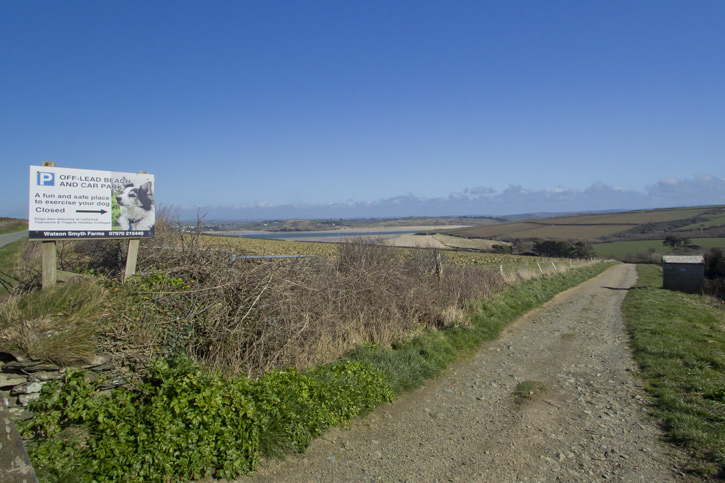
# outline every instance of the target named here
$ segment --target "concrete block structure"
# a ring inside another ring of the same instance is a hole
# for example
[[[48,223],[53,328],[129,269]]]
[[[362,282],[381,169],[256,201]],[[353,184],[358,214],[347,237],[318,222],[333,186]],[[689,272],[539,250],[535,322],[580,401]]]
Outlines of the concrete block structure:
[[[699,255],[695,256],[682,256],[670,255],[662,257],[663,271],[663,287],[667,289],[689,293],[701,293],[704,287],[704,282],[705,262],[703,256]]]

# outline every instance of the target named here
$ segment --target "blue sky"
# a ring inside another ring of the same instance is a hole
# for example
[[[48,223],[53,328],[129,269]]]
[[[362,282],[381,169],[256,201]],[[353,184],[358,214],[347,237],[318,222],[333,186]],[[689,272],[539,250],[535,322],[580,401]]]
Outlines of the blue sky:
[[[526,212],[620,209],[725,203],[725,2],[721,0],[431,1],[103,1],[0,1],[0,161],[3,171],[0,216],[27,216],[28,167],[49,159],[64,167],[129,172],[145,170],[156,176],[156,202],[175,207],[184,215],[200,210],[210,218],[278,218],[437,215],[496,215]]]

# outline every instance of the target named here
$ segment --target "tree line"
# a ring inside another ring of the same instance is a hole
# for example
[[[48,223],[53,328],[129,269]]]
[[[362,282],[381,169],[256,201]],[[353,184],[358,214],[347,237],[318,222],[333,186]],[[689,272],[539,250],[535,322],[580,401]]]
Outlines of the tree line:
[[[577,241],[573,243],[566,241],[543,240],[539,240],[534,242],[532,249],[536,253],[541,256],[563,258],[590,258],[596,256],[594,249],[588,243],[581,241]]]
[[[532,242],[526,242],[517,238],[511,245],[497,244],[492,245],[492,251],[496,253],[509,254],[514,253],[556,258],[591,258],[596,256],[594,249],[588,244],[582,241],[577,241],[573,243],[568,241],[536,240]]]
[[[692,243],[691,239],[687,237],[679,237],[672,235],[667,235],[663,241],[663,245],[668,246],[674,251],[676,250],[697,249],[701,247]]]

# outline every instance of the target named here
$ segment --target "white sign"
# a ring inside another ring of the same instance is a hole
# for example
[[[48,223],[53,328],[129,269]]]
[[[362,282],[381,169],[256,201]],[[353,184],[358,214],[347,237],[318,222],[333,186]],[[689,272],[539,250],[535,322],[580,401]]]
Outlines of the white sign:
[[[30,166],[29,239],[110,238],[124,238],[153,237],[155,232],[154,175],[51,167]]]

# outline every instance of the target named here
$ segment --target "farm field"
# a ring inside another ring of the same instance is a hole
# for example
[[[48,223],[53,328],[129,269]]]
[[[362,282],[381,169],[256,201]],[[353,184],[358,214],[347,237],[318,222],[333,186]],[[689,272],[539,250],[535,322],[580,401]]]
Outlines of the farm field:
[[[270,256],[290,256],[303,255],[334,256],[336,252],[335,244],[331,243],[315,242],[304,242],[268,239],[225,236],[207,235],[202,238],[211,246],[241,250],[249,255]]]
[[[459,237],[443,234],[434,234],[433,237],[444,245],[451,248],[473,249],[482,250],[491,250],[494,245],[501,245],[499,244],[509,245],[508,243],[482,239],[474,239]]]
[[[644,225],[643,233],[647,232],[647,225],[667,223],[679,223],[678,231],[687,229],[692,230],[710,227],[715,227],[725,224],[725,211],[723,207],[705,206],[701,207],[651,210],[641,210],[617,213],[574,215],[505,223],[495,225],[474,227],[445,231],[450,234],[464,237],[497,239],[534,238],[593,241],[618,234]],[[689,225],[683,224],[682,220],[693,220]]]
[[[333,257],[337,255],[338,243],[309,242],[301,242],[252,238],[205,236],[204,238],[210,246],[240,249],[249,255],[279,256],[312,255]],[[441,252],[448,261],[457,265],[480,266],[490,266],[497,269],[502,265],[509,271],[528,268],[538,271],[537,263],[539,263],[544,271],[552,270],[552,262],[558,266],[569,265],[569,260],[541,257],[473,252],[441,249]],[[399,250],[401,254],[413,248],[391,247],[392,250]]]
[[[517,238],[530,239],[539,238],[561,240],[575,239],[580,240],[593,240],[618,233],[637,226],[636,224],[556,224],[537,220],[526,222],[520,222],[482,227],[467,228],[449,232],[455,235],[476,238],[504,238],[508,239]]]
[[[621,258],[654,249],[657,253],[668,254],[673,252],[670,247],[663,245],[662,240],[643,240],[641,241],[613,242],[596,244],[592,245],[597,255],[604,258],[613,257]],[[709,249],[715,247],[725,247],[725,238],[693,238],[691,242],[705,249]]]
[[[554,224],[563,223],[592,224],[636,224],[660,222],[672,221],[691,217],[699,215],[711,209],[713,207],[696,207],[692,208],[681,208],[650,210],[640,210],[617,213],[578,215],[561,218],[553,218],[543,221],[550,221]]]
[[[708,215],[703,215],[703,218],[707,218],[708,221],[697,223],[683,227],[683,231],[689,229],[695,230],[708,227],[725,225],[725,210],[720,213]]]

